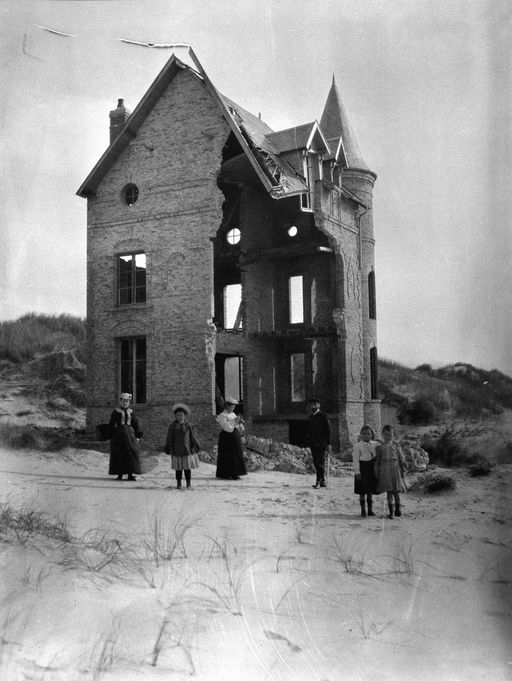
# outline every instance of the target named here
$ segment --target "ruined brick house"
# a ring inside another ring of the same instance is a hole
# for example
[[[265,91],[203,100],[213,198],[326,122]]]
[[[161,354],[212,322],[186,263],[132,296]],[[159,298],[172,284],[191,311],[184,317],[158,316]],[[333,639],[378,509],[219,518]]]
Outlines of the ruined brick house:
[[[365,421],[378,427],[376,320],[372,194],[376,176],[363,161],[334,79],[320,120],[277,132],[216,90],[191,49],[192,66],[172,56],[131,114],[120,100],[110,115],[110,145],[77,192],[87,200],[88,433],[107,418],[121,390],[131,392],[148,444],[162,445],[174,401],[187,401],[205,446],[213,444],[218,434],[214,416],[221,409],[223,395],[240,399],[248,431],[255,435],[301,444],[307,400],[316,394],[332,420],[335,446],[347,447]]]

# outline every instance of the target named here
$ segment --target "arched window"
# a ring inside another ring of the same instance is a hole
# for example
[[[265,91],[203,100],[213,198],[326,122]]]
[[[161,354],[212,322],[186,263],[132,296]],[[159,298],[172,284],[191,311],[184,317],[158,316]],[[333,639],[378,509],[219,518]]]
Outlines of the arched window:
[[[368,294],[369,316],[370,319],[376,319],[376,298],[375,277],[375,273],[372,269],[368,276]]]
[[[124,201],[126,205],[131,206],[138,200],[139,196],[139,190],[137,186],[132,183],[128,183],[123,189],[122,194]]]

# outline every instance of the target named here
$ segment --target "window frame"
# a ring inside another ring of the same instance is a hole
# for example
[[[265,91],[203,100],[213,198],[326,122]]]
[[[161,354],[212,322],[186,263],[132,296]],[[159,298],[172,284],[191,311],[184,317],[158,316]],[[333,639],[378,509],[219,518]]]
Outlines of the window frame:
[[[117,345],[118,375],[118,394],[125,392],[132,394],[133,398],[133,404],[147,404],[147,336],[138,335],[136,336],[129,336],[116,339]],[[129,344],[128,360],[123,358],[123,344]],[[143,354],[142,351],[142,341],[143,343]],[[127,369],[127,375],[124,374]]]
[[[134,251],[116,254],[116,299],[118,307],[127,307],[137,305],[143,305],[147,303],[147,255],[145,251]],[[121,264],[123,260],[128,257],[132,258],[129,276],[130,282],[130,286],[122,286],[121,278],[123,274],[121,271]],[[145,274],[143,287],[137,283],[137,256],[144,255],[145,259]],[[130,290],[130,302],[122,302],[122,292]],[[137,295],[140,290],[144,291],[143,299],[138,300]]]
[[[137,185],[132,182],[128,182],[123,188],[122,193],[123,203],[130,209],[138,200],[140,195],[140,191]],[[130,195],[132,196],[133,200],[129,200]]]
[[[314,179],[312,154],[306,151],[303,154],[303,174],[308,188],[308,192],[303,192],[300,196],[300,209],[304,212],[313,212],[313,185]]]

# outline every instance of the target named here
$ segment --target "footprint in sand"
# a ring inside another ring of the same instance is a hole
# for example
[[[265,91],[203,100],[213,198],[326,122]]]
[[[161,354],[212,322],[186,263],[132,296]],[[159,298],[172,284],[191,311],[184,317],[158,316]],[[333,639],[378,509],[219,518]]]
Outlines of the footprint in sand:
[[[297,645],[292,643],[288,638],[277,633],[269,630],[264,630],[264,634],[268,639],[273,640],[281,641],[287,644],[290,648],[292,652],[301,652],[301,648]]]

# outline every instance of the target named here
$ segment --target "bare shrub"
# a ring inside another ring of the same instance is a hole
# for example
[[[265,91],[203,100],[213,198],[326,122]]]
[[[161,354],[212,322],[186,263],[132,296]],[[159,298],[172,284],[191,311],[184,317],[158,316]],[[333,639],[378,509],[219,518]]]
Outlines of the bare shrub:
[[[400,424],[421,425],[427,425],[435,421],[436,417],[436,411],[433,403],[422,394],[412,401],[403,402],[400,406],[397,415],[398,420]]]
[[[427,492],[432,493],[447,490],[453,490],[456,486],[456,481],[454,475],[451,471],[436,469],[418,475],[418,476],[414,482],[410,487],[411,490],[422,489]]]
[[[471,477],[485,476],[490,474],[493,468],[493,464],[487,459],[483,456],[479,454],[474,454],[469,460],[468,471]]]
[[[5,501],[0,506],[0,535],[6,540],[8,532],[14,533],[17,540],[22,543],[26,543],[32,536],[37,535],[46,537],[50,539],[67,543],[72,541],[72,537],[66,525],[65,521],[61,519],[53,520],[49,519],[45,513],[38,511],[27,505],[20,508],[15,508]]]
[[[143,540],[143,545],[158,566],[161,561],[171,561],[176,558],[187,558],[187,553],[185,543],[185,536],[194,524],[187,516],[180,514],[170,523],[165,519],[154,513],[149,519],[149,532],[147,538]]]
[[[366,559],[366,555],[368,550],[368,546],[361,547],[360,538],[356,537],[350,540],[340,534],[339,536],[333,535],[332,540],[332,546],[334,550],[334,560],[340,563],[346,573],[353,574],[364,575],[362,574],[370,575],[371,573],[364,569],[365,561],[369,567],[369,563]]]
[[[59,451],[66,447],[68,442],[63,434],[56,429],[45,429],[36,427],[32,425],[20,425],[8,423],[4,423],[0,425],[0,443],[7,448],[15,450]]]
[[[454,431],[450,429],[446,429],[438,438],[433,438],[427,437],[422,440],[421,446],[429,455],[430,462],[438,463],[448,467],[455,465],[459,465],[467,460],[467,450],[460,444]]]
[[[237,550],[233,545],[228,536],[224,535],[221,539],[209,537],[211,543],[208,562],[220,558],[223,575],[211,570],[211,575],[218,578],[213,582],[201,580],[196,582],[210,591],[221,606],[236,615],[242,615],[242,606],[241,591],[246,573],[250,565],[240,560]]]
[[[102,572],[107,566],[119,568],[123,566],[125,557],[130,550],[127,546],[125,538],[118,536],[114,537],[110,536],[108,531],[100,528],[94,528],[87,531],[69,544],[63,547],[63,557],[60,563],[70,570],[79,568],[94,573]]]

